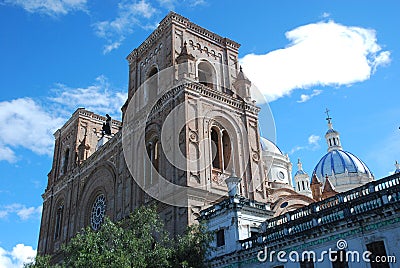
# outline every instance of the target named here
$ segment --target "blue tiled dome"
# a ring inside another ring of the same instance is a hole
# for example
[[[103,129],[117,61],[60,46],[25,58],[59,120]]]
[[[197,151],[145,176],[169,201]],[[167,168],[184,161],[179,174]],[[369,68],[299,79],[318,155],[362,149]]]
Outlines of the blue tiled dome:
[[[362,162],[359,158],[352,154],[348,152],[341,150],[332,150],[323,156],[316,166],[314,170],[318,178],[322,179],[327,175],[332,177],[332,170],[336,174],[342,174],[346,172],[351,173],[363,173],[368,175],[372,175],[369,169],[364,162]]]
[[[298,175],[303,175],[308,174],[306,172],[302,170],[298,170],[295,174],[295,176]]]
[[[327,130],[326,134],[333,133],[337,133],[339,132],[333,129],[328,129],[328,132]]]

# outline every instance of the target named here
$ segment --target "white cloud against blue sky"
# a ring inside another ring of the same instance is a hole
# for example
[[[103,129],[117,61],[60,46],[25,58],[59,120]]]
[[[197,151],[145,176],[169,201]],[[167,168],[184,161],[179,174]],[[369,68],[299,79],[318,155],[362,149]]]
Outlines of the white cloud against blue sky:
[[[16,244],[11,251],[8,251],[1,247],[0,248],[0,267],[3,268],[18,268],[23,267],[23,264],[31,261],[36,255],[36,250],[33,249],[32,246],[27,246],[23,244]]]
[[[126,98],[128,86],[128,64],[124,58],[147,37],[169,10],[174,10],[205,28],[241,43],[239,54],[244,71],[268,99],[275,119],[278,146],[291,157],[292,162],[300,158],[304,169],[309,174],[321,156],[327,152],[323,136],[327,128],[324,111],[328,107],[332,112],[334,127],[340,132],[343,147],[361,158],[378,178],[394,169],[394,161],[399,159],[399,112],[396,98],[400,82],[398,58],[399,44],[393,26],[399,23],[400,3],[388,0],[386,4],[365,2],[362,7],[351,1],[315,1],[313,5],[308,1],[292,1],[290,7],[282,1],[258,1],[252,4],[234,0],[228,5],[223,1],[183,0],[130,0],[108,1],[64,0],[0,0],[2,11],[0,36],[4,37],[0,43],[1,72],[0,89],[0,167],[3,171],[0,177],[0,231],[0,267],[21,267],[23,258],[36,252],[42,196],[47,180],[47,174],[51,167],[54,140],[53,132],[62,125],[79,106],[100,114],[108,113],[120,120],[120,109]],[[267,132],[264,115],[262,109],[260,115],[260,127],[263,133]]]
[[[18,156],[14,151],[19,148],[25,148],[37,154],[51,156],[53,152],[54,138],[53,133],[65,123],[68,118],[76,109],[81,107],[104,114],[109,113],[119,119],[121,115],[120,109],[128,96],[124,90],[115,90],[108,82],[106,77],[101,75],[95,79],[94,83],[86,87],[73,87],[58,83],[51,89],[52,95],[44,100],[35,100],[29,97],[0,102],[0,125],[7,126],[0,131],[0,161],[7,161],[11,163],[18,161]]]
[[[86,6],[87,0],[4,0],[3,3],[18,6],[30,13],[39,13],[52,16],[65,15],[72,11],[86,11]]]
[[[107,44],[104,46],[103,53],[107,53],[118,48],[128,35],[132,34],[135,28],[139,27],[147,29],[153,29],[157,26],[150,20],[158,10],[145,0],[135,1],[129,1],[125,0],[118,4],[118,8],[117,15],[114,19],[101,21],[94,23],[93,27],[97,36],[106,40]]]
[[[375,72],[377,67],[386,65],[390,63],[390,52],[382,49],[377,40],[375,30],[359,27],[343,25],[332,21],[307,24],[288,31],[285,35],[289,42],[286,47],[259,55],[251,54],[246,55],[240,60],[244,70],[250,79],[266,97],[268,101],[273,101],[291,93],[294,89],[307,89],[314,86],[337,86],[348,85],[367,80]],[[301,102],[308,100],[314,92],[301,98]]]

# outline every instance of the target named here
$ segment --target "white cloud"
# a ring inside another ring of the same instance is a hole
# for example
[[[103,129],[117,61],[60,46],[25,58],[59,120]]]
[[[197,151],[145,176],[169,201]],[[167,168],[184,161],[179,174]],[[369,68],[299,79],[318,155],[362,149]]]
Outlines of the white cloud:
[[[135,27],[141,27],[147,29],[150,25],[142,22],[149,20],[158,11],[150,3],[145,0],[137,1],[132,2],[132,1],[125,0],[118,4],[118,14],[116,18],[112,20],[108,20],[97,22],[92,26],[94,26],[96,35],[107,40],[107,44],[104,46],[103,53],[108,53],[114,49],[118,48],[127,35],[132,34]]]
[[[323,18],[328,18],[332,15],[330,13],[326,12],[325,12],[320,16]]]
[[[65,15],[72,11],[82,10],[86,10],[86,4],[87,0],[4,0],[3,3],[19,6],[26,10],[27,12],[34,13],[40,13],[52,16],[61,15]]]
[[[319,147],[320,136],[312,134],[308,138],[308,144],[313,147],[311,148],[314,150],[319,148],[320,146]]]
[[[207,4],[205,0],[158,0],[160,6],[167,8],[169,10],[174,10],[176,5],[182,4],[186,4],[191,7],[194,7]]]
[[[322,93],[322,90],[313,90],[313,92],[312,93],[308,95],[304,94],[301,94],[300,98],[301,99],[296,102],[301,103],[302,103],[307,101],[311,99],[312,97],[317,96]]]
[[[16,159],[15,153],[12,148],[24,147],[40,155],[47,154],[51,156],[53,144],[53,133],[63,122],[61,118],[52,115],[47,112],[33,100],[29,98],[22,98],[9,101],[0,102],[0,125],[3,126],[0,135],[1,155],[0,160],[5,160],[13,163]]]
[[[321,138],[317,135],[312,134],[308,137],[307,142],[309,143],[305,146],[296,146],[289,151],[289,154],[292,154],[298,151],[303,150],[312,150],[312,151],[316,150],[320,148],[320,146],[319,142]]]
[[[7,147],[3,144],[0,143],[0,161],[4,160],[10,163],[12,163],[16,162],[16,156],[13,150],[8,147]]]
[[[62,109],[66,109],[68,114],[80,107],[84,107],[88,110],[98,113],[108,114],[119,119],[120,109],[126,100],[127,94],[123,91],[112,90],[110,84],[105,76],[100,76],[96,78],[95,83],[86,87],[79,87],[75,88],[62,84],[57,84],[53,90],[57,96],[50,98],[50,100],[62,106]]]
[[[243,57],[240,61],[246,74],[270,102],[289,94],[295,89],[300,88],[305,89],[315,86],[334,86],[349,85],[369,79],[377,67],[390,63],[390,51],[383,51],[377,42],[375,30],[346,26],[331,21],[309,24],[296,28],[286,33],[286,37],[290,42],[288,46],[262,55],[249,54]]]
[[[96,113],[109,114],[115,118],[120,120],[121,114],[120,109],[128,96],[125,92],[112,89],[105,76],[100,76],[96,78],[95,83],[86,87],[80,87],[74,88],[60,83],[53,89],[54,97],[50,98],[43,104],[30,98],[23,98],[7,101],[0,102],[0,125],[3,126],[0,132],[0,161],[6,161],[13,163],[19,159],[14,150],[20,148],[26,148],[39,155],[47,155],[51,156],[53,152],[54,140],[53,133],[62,126],[74,111],[79,107],[83,107]]]
[[[23,267],[23,264],[31,262],[36,255],[36,250],[34,250],[31,246],[27,246],[23,244],[17,244],[17,245],[13,247],[12,251],[7,251],[1,247],[0,248],[0,267],[3,268],[19,268]]]
[[[106,54],[110,52],[115,49],[119,48],[119,47],[121,44],[121,42],[117,41],[118,42],[114,42],[104,46],[103,53]]]
[[[39,215],[40,217],[42,210],[42,206],[38,206],[40,207],[30,207],[28,208],[24,207],[17,211],[17,215],[23,220],[26,220],[36,215]]]
[[[3,219],[8,217],[13,214],[17,215],[21,220],[35,219],[40,219],[41,214],[42,210],[42,205],[41,205],[37,207],[26,207],[25,205],[17,203],[13,203],[15,204],[12,204],[0,207],[0,219]]]

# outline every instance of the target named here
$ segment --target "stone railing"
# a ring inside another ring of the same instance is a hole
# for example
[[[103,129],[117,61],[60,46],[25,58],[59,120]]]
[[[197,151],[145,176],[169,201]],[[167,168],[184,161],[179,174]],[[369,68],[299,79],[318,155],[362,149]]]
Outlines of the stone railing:
[[[261,227],[262,233],[257,236],[240,241],[242,249],[246,249],[272,242],[290,235],[304,232],[308,230],[348,218],[352,218],[386,206],[391,205],[400,201],[400,173],[398,173],[369,183],[365,185],[346,192],[340,193],[330,198],[309,205],[301,208],[270,219],[264,222]]]
[[[201,220],[210,218],[212,215],[216,215],[223,211],[223,210],[227,208],[231,208],[233,205],[237,207],[242,207],[246,206],[249,207],[253,207],[257,209],[262,210],[268,211],[269,209],[268,205],[265,203],[260,202],[252,200],[239,196],[235,196],[235,197],[226,198],[226,199],[206,209],[201,211],[201,215],[199,219],[201,219]]]

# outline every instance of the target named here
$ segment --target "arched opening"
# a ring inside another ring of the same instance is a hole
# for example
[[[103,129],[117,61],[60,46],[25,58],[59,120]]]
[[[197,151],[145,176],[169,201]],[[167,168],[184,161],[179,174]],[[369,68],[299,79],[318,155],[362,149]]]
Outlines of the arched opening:
[[[150,78],[154,75],[158,73],[158,69],[155,67],[151,67],[153,68],[149,71],[148,78]]]
[[[221,131],[217,126],[213,126],[210,131],[211,143],[211,151],[213,159],[212,160],[212,166],[213,168],[223,172],[233,168],[232,167],[233,163],[230,164],[232,152],[232,146],[230,137],[227,131],[224,129]]]
[[[63,211],[64,207],[63,203],[60,203],[57,207],[56,215],[55,220],[54,234],[54,238],[55,240],[60,238],[61,236],[62,225],[63,217]]]
[[[305,190],[305,186],[304,181],[302,181],[302,185],[303,191]]]
[[[147,86],[146,93],[150,100],[152,100],[156,98],[158,91],[158,71],[157,67],[153,66],[148,73],[147,78]]]
[[[205,61],[201,61],[198,65],[198,77],[199,83],[200,83],[208,87],[215,89],[215,73],[214,69],[211,65],[211,64]]]
[[[69,148],[67,148],[64,154],[63,160],[62,163],[62,174],[65,174],[67,172],[68,168],[69,156],[70,152]]]
[[[224,130],[223,133],[222,137],[223,151],[223,155],[224,169],[225,171],[228,167],[229,162],[231,157],[231,141],[229,136],[226,130]]]
[[[222,165],[221,164],[221,152],[220,139],[220,135],[219,131],[216,127],[212,127],[211,130],[211,144],[212,156],[214,157],[212,162],[213,168],[221,169]]]
[[[159,151],[160,147],[159,149],[160,144],[158,140],[156,140],[155,143],[154,147],[153,164],[154,168],[158,171],[159,171],[159,160],[160,154],[159,156]]]
[[[145,174],[147,174],[146,178],[147,182],[151,185],[155,184],[157,180],[157,174],[155,174],[153,168],[158,172],[159,172],[160,149],[160,144],[157,138],[147,143],[146,149],[148,156],[149,159],[152,166],[146,167],[145,168]]]

